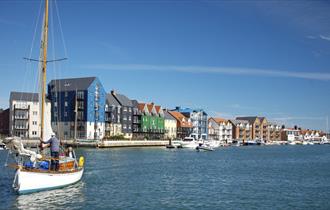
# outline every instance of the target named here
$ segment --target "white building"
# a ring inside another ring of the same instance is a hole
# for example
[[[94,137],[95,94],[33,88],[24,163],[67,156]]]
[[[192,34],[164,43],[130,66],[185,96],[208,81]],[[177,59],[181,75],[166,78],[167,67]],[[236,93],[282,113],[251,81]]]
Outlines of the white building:
[[[38,94],[36,93],[15,92],[11,92],[10,97],[9,106],[10,104],[9,125],[9,129],[10,135],[25,138],[40,138],[40,121],[41,115],[40,117],[39,109]],[[46,115],[50,116],[51,105],[48,101],[46,104]]]
[[[164,119],[165,133],[164,138],[167,139],[176,139],[177,135],[177,120],[170,114],[169,114],[167,110],[164,110],[164,115],[165,121]]]
[[[208,119],[208,134],[210,139],[214,140],[218,140],[226,142],[231,142],[232,140],[232,124],[227,120],[220,118],[213,118],[213,117]]]

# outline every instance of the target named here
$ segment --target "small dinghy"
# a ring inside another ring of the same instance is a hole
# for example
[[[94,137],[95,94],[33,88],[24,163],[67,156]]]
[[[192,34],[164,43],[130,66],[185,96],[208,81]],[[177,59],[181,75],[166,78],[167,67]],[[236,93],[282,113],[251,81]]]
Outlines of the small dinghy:
[[[213,147],[212,147],[208,145],[203,144],[199,144],[196,148],[196,151],[199,151],[197,152],[202,151],[213,151],[214,150]]]

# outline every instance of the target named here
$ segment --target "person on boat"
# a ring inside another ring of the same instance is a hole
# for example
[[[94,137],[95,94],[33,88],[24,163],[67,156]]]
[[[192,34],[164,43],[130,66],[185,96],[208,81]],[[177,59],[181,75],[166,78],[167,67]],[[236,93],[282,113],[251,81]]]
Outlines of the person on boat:
[[[75,158],[75,153],[74,155],[73,148],[72,147],[68,147],[66,151],[66,156],[68,157]]]
[[[51,170],[59,171],[59,158],[60,144],[60,140],[57,138],[56,137],[54,133],[53,134],[52,132],[51,137],[48,141],[44,142],[41,140],[43,144],[48,144],[50,146],[51,158]]]

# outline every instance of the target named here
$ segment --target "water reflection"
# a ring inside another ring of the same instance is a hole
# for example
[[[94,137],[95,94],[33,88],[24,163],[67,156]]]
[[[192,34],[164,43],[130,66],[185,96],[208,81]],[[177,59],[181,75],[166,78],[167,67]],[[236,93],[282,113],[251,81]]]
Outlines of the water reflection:
[[[52,209],[56,208],[57,209],[77,209],[82,208],[83,204],[85,201],[84,189],[85,183],[81,181],[77,183],[61,189],[46,191],[23,195],[18,196],[16,200],[16,208],[21,209],[45,209],[47,208]]]

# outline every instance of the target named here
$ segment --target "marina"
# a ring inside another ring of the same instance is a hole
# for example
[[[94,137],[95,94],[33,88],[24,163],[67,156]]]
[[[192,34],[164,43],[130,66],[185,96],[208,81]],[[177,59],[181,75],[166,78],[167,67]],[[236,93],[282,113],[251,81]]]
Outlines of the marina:
[[[115,209],[178,209],[297,209],[330,209],[330,204],[328,197],[330,190],[329,178],[330,172],[330,145],[291,146],[271,146],[223,147],[212,152],[197,152],[188,149],[180,150],[170,150],[163,148],[119,148],[96,150],[98,149],[81,148],[76,150],[77,154],[87,157],[85,165],[85,172],[81,181],[74,185],[55,190],[18,196],[11,188],[13,171],[3,165],[7,155],[7,151],[0,151],[0,184],[1,209],[54,208],[75,209],[98,209],[102,208]]]

